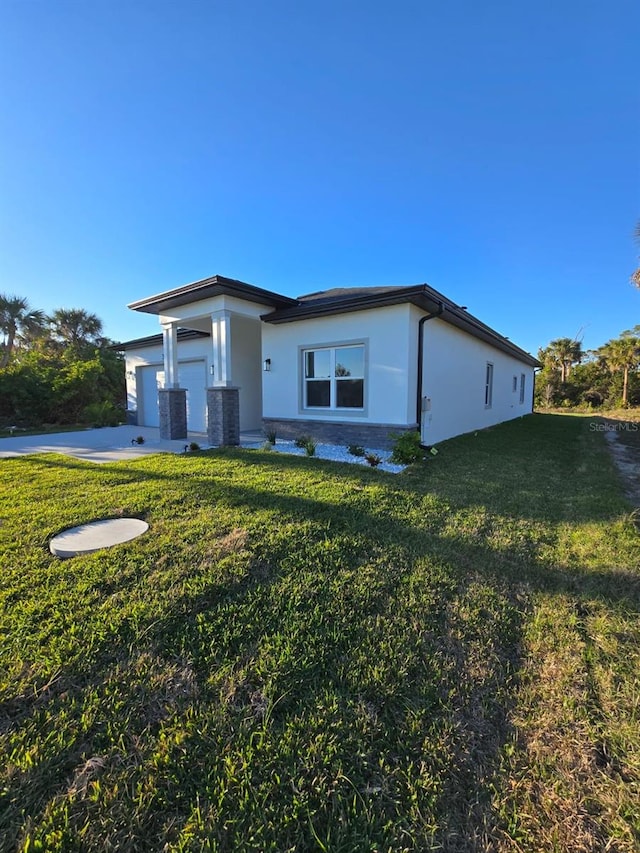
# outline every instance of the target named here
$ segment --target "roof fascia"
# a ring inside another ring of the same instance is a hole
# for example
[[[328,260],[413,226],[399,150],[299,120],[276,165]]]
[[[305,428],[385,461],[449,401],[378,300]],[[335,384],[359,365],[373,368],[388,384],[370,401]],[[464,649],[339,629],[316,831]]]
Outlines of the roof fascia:
[[[297,300],[235,280],[229,279],[219,276],[214,277],[196,282],[168,291],[130,303],[127,307],[133,310],[158,315],[168,313],[171,308],[214,297],[220,295],[229,295],[251,302],[279,308],[291,305],[297,305]]]

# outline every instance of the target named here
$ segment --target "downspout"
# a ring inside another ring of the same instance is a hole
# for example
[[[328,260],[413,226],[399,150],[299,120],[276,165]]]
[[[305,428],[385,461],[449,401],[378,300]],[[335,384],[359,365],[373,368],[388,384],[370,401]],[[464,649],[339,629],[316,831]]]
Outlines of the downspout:
[[[417,430],[421,434],[422,405],[423,363],[424,341],[423,327],[426,322],[430,320],[441,316],[444,312],[444,304],[441,300],[438,304],[438,310],[420,318],[418,326],[418,353],[417,376],[417,388],[416,411]]]

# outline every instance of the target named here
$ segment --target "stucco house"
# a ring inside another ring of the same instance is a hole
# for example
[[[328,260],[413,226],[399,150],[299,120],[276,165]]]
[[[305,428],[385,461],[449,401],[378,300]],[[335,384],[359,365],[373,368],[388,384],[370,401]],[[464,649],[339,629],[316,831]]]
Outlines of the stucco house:
[[[534,373],[539,361],[428,285],[330,289],[292,298],[218,275],[131,303],[129,308],[158,316],[162,331],[159,335],[124,342],[117,347],[125,352],[129,422],[159,427],[163,438],[184,438],[189,432],[207,432],[210,445],[238,444],[240,432],[273,429],[283,438],[309,433],[319,441],[363,444],[370,447],[388,447],[390,433],[419,429],[425,446],[532,412]]]

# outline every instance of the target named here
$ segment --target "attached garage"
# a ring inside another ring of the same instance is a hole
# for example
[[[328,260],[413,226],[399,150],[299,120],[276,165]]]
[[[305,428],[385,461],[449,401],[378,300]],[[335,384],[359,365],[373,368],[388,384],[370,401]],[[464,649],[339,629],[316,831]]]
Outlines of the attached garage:
[[[187,423],[189,431],[198,432],[207,432],[206,409],[206,363],[204,359],[183,362],[179,362],[179,386],[187,390]],[[137,367],[137,388],[138,424],[145,426],[159,427],[159,417],[158,390],[164,387],[164,369],[160,364]]]
[[[179,363],[178,375],[180,387],[187,389],[187,423],[189,431],[200,432],[207,432],[206,393],[207,378],[206,373],[206,365],[204,360]]]

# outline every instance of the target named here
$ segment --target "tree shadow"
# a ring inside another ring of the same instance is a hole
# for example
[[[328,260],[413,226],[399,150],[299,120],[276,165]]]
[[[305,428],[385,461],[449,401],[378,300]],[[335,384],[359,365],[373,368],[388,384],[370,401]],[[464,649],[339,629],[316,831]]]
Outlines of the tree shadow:
[[[619,519],[622,503],[618,498],[595,506],[585,500],[567,508],[561,496],[546,494],[543,487],[528,483],[527,501],[511,500],[504,512],[505,495],[482,481],[491,464],[485,458],[473,482],[438,493],[445,471],[434,484],[432,469],[384,479],[385,495],[379,488],[379,473],[303,458],[227,450],[211,456],[275,471],[262,485],[241,485],[217,466],[213,476],[188,458],[189,478],[180,457],[169,473],[122,463],[111,464],[109,476],[125,477],[123,484],[139,481],[157,482],[162,490],[175,481],[185,499],[208,506],[219,499],[240,510],[270,509],[279,519],[313,523],[315,540],[329,543],[353,540],[352,568],[363,572],[381,552],[392,556],[375,564],[380,577],[365,601],[337,602],[330,579],[336,569],[311,549],[305,563],[319,578],[298,606],[306,615],[306,630],[292,636],[292,661],[266,685],[263,674],[250,673],[234,699],[228,738],[238,735],[238,720],[252,720],[249,737],[265,728],[265,719],[255,712],[255,696],[263,690],[274,703],[267,724],[274,744],[293,720],[306,717],[328,692],[338,697],[343,730],[354,724],[353,707],[364,703],[375,722],[365,754],[339,754],[332,767],[355,784],[363,803],[362,814],[379,827],[392,824],[412,838],[418,830],[395,804],[407,802],[402,786],[392,781],[389,791],[371,769],[377,759],[394,755],[404,769],[420,763],[425,738],[447,731],[447,751],[429,768],[438,786],[420,795],[437,819],[430,842],[424,832],[415,849],[428,842],[450,851],[474,850],[479,827],[494,825],[491,776],[498,771],[502,749],[513,735],[509,721],[516,700],[514,684],[522,664],[522,643],[531,597],[538,592],[572,597],[579,620],[595,601],[640,613],[640,579],[634,569],[554,566],[544,555],[548,540],[521,540],[502,548],[493,543],[491,526],[457,536],[445,524],[452,515],[476,506],[520,522],[546,520],[601,521]],[[47,725],[96,693],[145,652],[168,669],[188,657],[198,689],[172,706],[170,713],[195,713],[199,704],[220,702],[219,687],[210,687],[212,669],[250,668],[261,641],[290,631],[291,610],[280,584],[295,570],[280,560],[264,567],[265,549],[257,542],[251,558],[263,569],[234,580],[212,583],[195,595],[185,591],[137,626],[124,624],[103,638],[91,663],[62,672],[59,681],[37,696],[16,697],[0,706],[2,725],[25,731]],[[65,795],[71,774],[84,757],[111,750],[116,732],[128,746],[146,734],[153,738],[165,719],[159,710],[155,719],[132,709],[130,716],[111,714],[111,734],[104,730],[104,713],[84,729],[69,746],[8,780],[4,822],[18,832],[22,795],[39,791],[30,815],[37,822],[53,795]],[[358,681],[358,649],[371,641],[372,627],[404,593],[414,567],[425,559],[433,571],[434,597],[415,622],[415,651],[386,688]],[[456,602],[474,584],[483,584],[505,603],[504,616],[486,614],[496,630],[495,642],[483,662],[479,656],[484,644],[461,618]],[[336,814],[334,794],[348,792],[346,781],[331,794],[321,791],[315,804],[320,818],[313,831],[328,840]],[[307,477],[316,465],[345,484],[337,500],[312,496]],[[243,619],[244,609],[253,595],[262,603],[226,645],[206,631],[226,618]],[[207,781],[194,769],[179,795],[193,805]],[[301,473],[300,493],[286,492],[274,473],[283,468]],[[465,439],[456,460],[496,452]],[[104,472],[106,468],[54,459],[43,462],[48,466]],[[132,708],[151,701],[132,676],[130,691]],[[198,735],[191,734],[183,747],[194,756],[203,748]],[[302,849],[314,849],[314,836],[305,828]],[[375,842],[388,847],[389,839],[380,828]],[[302,755],[296,772],[312,772]],[[444,676],[434,680],[433,667],[436,659]],[[283,848],[297,842],[283,831]],[[366,791],[380,787],[382,796],[371,799]],[[285,780],[291,768],[284,764],[278,771]],[[420,503],[437,493],[438,501]],[[220,821],[235,815],[221,812]]]
[[[308,633],[295,636],[299,653],[286,672],[278,673],[269,688],[279,700],[268,722],[275,742],[291,720],[306,714],[328,691],[342,697],[345,726],[355,700],[371,704],[379,726],[369,745],[370,759],[395,753],[402,766],[420,761],[420,737],[406,744],[417,696],[430,713],[419,735],[448,730],[448,752],[431,770],[438,778],[438,792],[431,806],[439,821],[434,837],[444,850],[471,850],[472,828],[493,822],[489,779],[498,766],[502,748],[511,736],[509,717],[514,705],[513,680],[521,666],[521,644],[527,609],[514,603],[492,651],[490,662],[480,667],[473,632],[466,634],[463,623],[452,623],[455,598],[477,579],[506,599],[520,595],[523,583],[529,590],[571,595],[580,609],[596,599],[638,612],[640,581],[634,571],[622,569],[583,571],[552,566],[527,545],[500,550],[491,545],[489,529],[475,543],[440,532],[437,518],[421,529],[385,512],[388,507],[341,507],[337,517],[335,503],[225,483],[231,499],[239,507],[267,506],[281,517],[313,520],[323,528],[325,542],[352,534],[365,543],[358,566],[365,567],[377,551],[393,549],[405,559],[405,569],[397,570],[392,563],[379,564],[380,582],[360,609],[345,616],[335,603],[331,585],[320,581],[309,597]],[[118,666],[146,651],[169,668],[188,654],[201,700],[218,701],[205,687],[212,668],[248,665],[263,639],[287,631],[290,608],[278,605],[279,594],[268,597],[269,588],[278,586],[286,572],[280,564],[231,582],[214,583],[195,596],[186,592],[135,629],[128,623],[104,638],[92,665],[63,672],[55,685],[30,699],[19,696],[0,706],[3,727],[27,729],[57,718],[111,681]],[[399,596],[415,562],[426,557],[446,573],[438,579],[440,596],[416,631],[417,651],[389,690],[376,690],[354,680],[356,649],[370,634],[372,622]],[[54,793],[63,797],[74,770],[86,756],[108,751],[113,740],[105,736],[104,721],[96,720],[65,749],[13,777],[7,789],[11,825],[18,827],[21,795],[31,789],[42,793],[30,816],[36,822]],[[243,605],[250,594],[261,595],[270,606],[267,619],[249,622],[227,648],[221,647],[213,658],[199,637],[204,626],[234,612],[241,618]],[[390,818],[410,834],[416,830],[391,805],[403,792],[400,786],[368,804],[369,819],[385,824]],[[163,717],[151,722],[145,714],[133,713],[112,727],[129,743],[144,734],[153,736]],[[346,755],[335,768],[363,790],[376,787],[379,780],[358,757]],[[328,616],[340,614],[340,632],[330,644],[312,616],[318,607]],[[251,715],[251,697],[265,686],[258,677],[238,698],[240,716]],[[333,805],[317,801],[320,819],[314,831],[329,838]],[[202,780],[196,774],[181,794],[195,803]],[[447,677],[435,686],[428,667],[437,656]],[[189,696],[173,710],[184,711],[196,701]],[[320,561],[316,570],[321,579],[328,569]],[[199,493],[203,483],[195,482],[188,487]],[[194,751],[201,748],[197,738],[190,739]],[[142,697],[131,686],[134,704]]]

